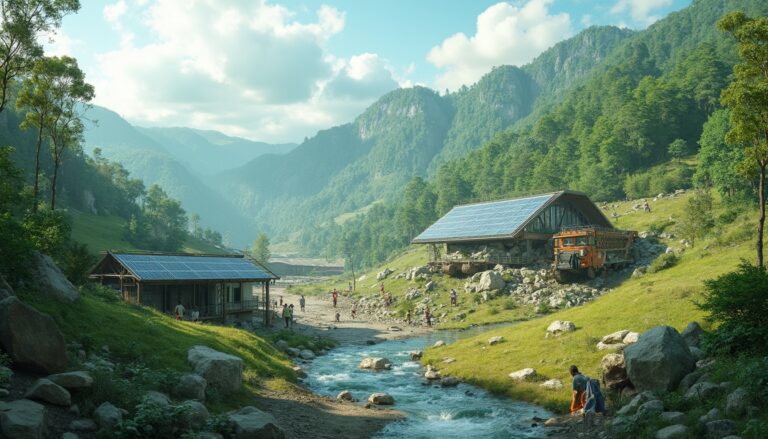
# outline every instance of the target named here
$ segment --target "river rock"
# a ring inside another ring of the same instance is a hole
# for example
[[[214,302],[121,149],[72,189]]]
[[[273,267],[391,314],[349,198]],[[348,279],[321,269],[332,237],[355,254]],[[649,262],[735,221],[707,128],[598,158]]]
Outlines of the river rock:
[[[488,342],[489,345],[494,345],[500,343],[504,341],[504,337],[502,336],[494,336],[489,339]]]
[[[391,361],[386,358],[381,358],[365,357],[361,362],[359,366],[361,369],[384,370],[389,370],[392,366]]]
[[[44,406],[35,402],[25,399],[21,399],[10,402],[6,402],[0,401],[0,428],[1,436],[8,439],[42,439],[45,433],[45,416],[46,410]]]
[[[726,419],[718,420],[711,421],[706,423],[707,436],[710,438],[719,439],[731,435],[735,435],[738,431],[736,423],[734,421]]]
[[[79,299],[80,294],[77,288],[71,283],[54,262],[50,256],[33,251],[32,256],[33,267],[32,268],[34,281],[37,285],[37,291],[43,294],[49,295],[61,301],[68,302],[73,302]]]
[[[739,418],[745,415],[749,404],[749,393],[743,388],[739,387],[728,395],[726,401],[726,414],[732,417]]]
[[[624,358],[629,379],[638,391],[649,390],[671,391],[675,389],[683,378],[695,368],[695,362],[685,341],[674,328],[667,326],[660,326],[651,329],[641,335],[637,343],[631,344],[624,349]]]
[[[537,375],[536,371],[532,368],[525,368],[511,373],[510,372],[509,377],[516,381],[530,381],[534,379]]]
[[[94,381],[90,373],[86,371],[74,371],[51,375],[46,378],[48,379],[56,384],[69,390],[80,390],[92,387]]]
[[[672,425],[677,424],[684,424],[686,417],[685,413],[676,411],[670,412],[662,412],[660,415],[660,419],[666,424]]]
[[[415,361],[417,361],[421,359],[423,355],[423,351],[411,351],[410,350],[409,355],[410,360]]]
[[[205,426],[207,422],[210,417],[210,413],[204,404],[197,400],[186,400],[181,405],[190,408],[191,414],[189,421],[190,426],[195,430],[199,430]]]
[[[74,431],[91,432],[96,431],[98,427],[97,426],[94,420],[85,418],[83,419],[77,419],[72,421],[69,425],[69,429]]]
[[[572,332],[576,330],[576,327],[574,323],[570,321],[564,321],[556,320],[551,323],[548,327],[546,331],[548,335],[559,335],[566,332]]]
[[[549,379],[542,383],[540,386],[546,389],[551,390],[558,390],[563,388],[564,387],[563,382],[557,379]]]
[[[640,334],[637,332],[628,332],[625,336],[621,342],[626,345],[632,344],[637,342],[639,339]]]
[[[453,387],[457,386],[460,382],[461,381],[457,378],[453,376],[445,376],[447,377],[443,377],[440,381],[440,385],[443,387]]]
[[[270,414],[259,410],[251,406],[247,406],[235,411],[229,412],[227,415],[233,425],[236,439],[283,439],[286,437],[284,432],[278,425],[276,419]]]
[[[208,386],[224,394],[236,391],[241,387],[242,379],[243,363],[241,359],[235,356],[217,351],[205,346],[194,346],[188,350],[188,360],[192,365],[196,373],[206,379]]]
[[[490,270],[488,271],[482,272],[479,280],[477,284],[477,291],[486,291],[499,290],[505,288],[505,283],[501,275],[497,272]]]
[[[596,348],[601,351],[604,350],[609,350],[620,351],[622,350],[627,346],[623,343],[616,343],[608,344],[601,341],[597,343]]]
[[[56,405],[67,407],[71,405],[71,394],[64,388],[47,379],[38,379],[26,393],[25,398],[41,401]]]
[[[280,350],[284,352],[290,347],[287,341],[281,339],[275,342],[275,347]]]
[[[146,403],[165,408],[169,407],[171,404],[170,398],[166,395],[160,392],[154,391],[149,391],[145,393],[143,400]]]
[[[201,401],[205,401],[205,393],[207,385],[207,381],[200,375],[189,373],[187,373],[180,376],[179,380],[173,390],[173,394],[178,398],[185,399],[195,399]]]
[[[375,393],[371,394],[368,398],[368,403],[376,405],[393,405],[395,401],[393,397],[387,393],[379,392],[381,393]]]
[[[94,412],[94,419],[101,429],[110,429],[112,428],[122,421],[123,414],[121,410],[108,402],[103,402]]]
[[[445,342],[442,340],[437,340],[433,346],[434,347],[440,347],[445,346]]]
[[[609,389],[621,389],[629,384],[629,380],[626,369],[623,354],[613,353],[604,356],[601,361],[601,368],[604,386]]]
[[[286,353],[292,357],[299,357],[301,350],[292,347],[288,347],[287,349],[286,347]]]
[[[429,380],[437,380],[441,378],[441,376],[439,372],[435,367],[430,364],[431,365],[427,365],[426,370],[424,377]]]
[[[707,401],[712,399],[722,392],[722,388],[716,384],[706,381],[699,382],[691,386],[685,394],[685,400],[702,400]]]
[[[654,418],[661,414],[664,410],[663,403],[659,400],[654,399],[644,403],[638,407],[637,412],[637,417],[640,419],[649,419]]]
[[[297,366],[293,366],[292,369],[298,378],[306,378],[307,376],[306,372],[300,366],[296,365]]]
[[[15,297],[8,297],[0,302],[0,347],[10,356],[15,368],[46,374],[61,372],[66,366],[67,362],[66,347],[63,336],[53,319],[46,314],[41,313],[20,301]]]
[[[352,401],[353,399],[351,392],[347,390],[343,390],[345,391],[341,391],[337,396],[336,399],[342,401]]]
[[[301,358],[305,360],[313,360],[316,356],[313,351],[312,351],[308,349],[304,349],[300,351],[299,356]]]
[[[610,334],[606,335],[602,337],[601,341],[606,344],[622,343],[625,336],[631,331],[627,330],[621,330]]]
[[[658,430],[655,436],[656,439],[682,439],[688,437],[688,428],[684,425],[678,424],[676,425],[672,425]]]
[[[681,333],[681,335],[685,341],[689,346],[699,347],[701,339],[704,335],[704,331],[698,323],[694,321],[688,324],[685,329]]]

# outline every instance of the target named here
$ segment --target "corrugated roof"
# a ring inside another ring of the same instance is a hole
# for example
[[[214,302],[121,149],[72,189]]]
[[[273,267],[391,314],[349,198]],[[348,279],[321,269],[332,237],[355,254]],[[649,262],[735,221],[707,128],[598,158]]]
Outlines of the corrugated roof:
[[[164,281],[221,280],[269,280],[278,278],[273,273],[250,260],[240,256],[213,256],[150,254],[118,253],[110,253],[114,258],[141,281]]]
[[[441,242],[493,238],[512,237],[522,230],[529,221],[533,219],[550,204],[562,197],[577,202],[591,223],[608,227],[613,227],[610,222],[589,199],[586,194],[570,191],[557,192],[520,198],[456,206],[450,211],[411,241],[415,243]]]

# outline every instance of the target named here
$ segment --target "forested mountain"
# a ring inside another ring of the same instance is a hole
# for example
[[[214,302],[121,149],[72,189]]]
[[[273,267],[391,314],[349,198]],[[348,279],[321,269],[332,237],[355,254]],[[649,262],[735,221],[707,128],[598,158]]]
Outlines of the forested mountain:
[[[539,99],[556,101],[560,89],[584,76],[618,44],[633,32],[610,27],[593,27],[573,38],[557,45],[523,68],[504,66],[495,68],[474,85],[443,95],[422,87],[395,90],[380,98],[352,123],[321,132],[284,156],[267,155],[259,157],[235,171],[222,173],[214,179],[223,195],[242,208],[260,224],[267,225],[273,236],[285,238],[292,232],[329,223],[342,214],[363,210],[376,201],[392,202],[398,198],[410,178],[436,172],[440,164],[478,148],[497,133],[530,114]]]
[[[294,145],[273,145],[232,137],[213,131],[202,131],[185,128],[143,128],[135,127],[110,110],[95,105],[87,114],[84,148],[89,154],[98,147],[104,157],[121,163],[136,177],[144,181],[147,185],[158,184],[173,197],[179,199],[190,214],[198,214],[201,218],[201,224],[220,231],[242,246],[249,242],[257,233],[254,223],[236,207],[211,188],[206,181],[214,173],[234,166],[264,153],[291,149]]]
[[[353,254],[358,262],[372,264],[381,261],[409,242],[412,237],[456,204],[483,199],[501,198],[568,188],[584,191],[597,201],[647,196],[693,185],[694,171],[700,184],[711,185],[729,196],[755,188],[749,181],[734,187],[737,157],[719,152],[724,134],[728,130],[727,121],[718,110],[720,92],[726,85],[737,57],[734,40],[716,29],[716,21],[730,10],[739,9],[752,16],[768,15],[768,3],[756,0],[730,1],[698,0],[687,8],[663,19],[641,32],[629,33],[591,70],[568,89],[537,101],[535,112],[465,157],[444,163],[429,180],[414,178],[395,201],[380,203],[342,225],[329,224],[302,235],[302,243],[316,252]],[[696,169],[679,158],[696,154],[700,144],[707,149],[707,157]],[[710,133],[702,137],[704,124],[712,116],[717,122],[708,123]],[[551,49],[536,60],[551,58],[555,52]]]

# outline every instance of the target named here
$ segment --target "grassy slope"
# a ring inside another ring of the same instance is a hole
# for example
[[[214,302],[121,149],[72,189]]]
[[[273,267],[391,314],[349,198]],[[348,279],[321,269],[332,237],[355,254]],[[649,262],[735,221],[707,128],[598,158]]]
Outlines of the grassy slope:
[[[600,360],[606,352],[596,350],[595,345],[603,335],[622,329],[641,331],[664,323],[681,329],[692,320],[703,321],[703,315],[693,304],[702,292],[702,280],[733,270],[741,258],[753,258],[754,215],[747,213],[697,243],[695,247],[684,252],[678,265],[667,270],[634,279],[627,279],[612,291],[594,302],[581,307],[564,310],[544,316],[537,316],[531,308],[504,309],[508,298],[500,298],[479,305],[471,299],[477,296],[462,293],[465,280],[436,275],[437,293],[431,296],[437,304],[447,304],[450,287],[456,287],[459,292],[460,309],[448,310],[448,319],[440,328],[465,327],[473,323],[481,324],[516,321],[523,321],[514,326],[491,331],[446,347],[427,350],[423,361],[435,363],[445,372],[515,398],[536,402],[556,411],[564,411],[570,397],[568,390],[544,391],[537,384],[515,384],[507,377],[510,372],[532,366],[544,378],[557,378],[568,384],[567,366],[577,364],[588,374],[598,377]],[[651,202],[653,213],[630,212],[635,202],[613,203],[607,214],[614,210],[621,215],[615,222],[618,228],[640,231],[668,223],[670,218],[680,218],[689,195],[677,198]],[[408,268],[425,264],[427,257],[424,247],[414,247],[390,262],[365,273],[366,279],[357,283],[356,295],[373,295],[380,291],[374,275],[388,266],[397,274]],[[572,320],[578,328],[576,332],[553,339],[544,339],[546,328],[553,320]],[[346,289],[348,278],[334,278],[324,283],[302,286],[297,289],[306,294],[321,294],[333,288]],[[385,288],[399,298],[408,287],[420,287],[420,282],[386,279]],[[487,339],[495,335],[503,335],[507,342],[491,347],[487,345]],[[460,311],[470,312],[463,322],[450,321],[451,316]],[[713,215],[716,219],[724,210],[717,199]],[[441,362],[444,357],[455,357],[457,361],[448,365]],[[665,243],[674,248],[681,247],[676,239]],[[674,232],[674,226],[667,226],[666,232]],[[447,308],[434,312],[439,316]]]
[[[187,358],[187,350],[194,345],[203,345],[238,356],[244,360],[244,387],[240,392],[219,403],[219,409],[229,408],[250,403],[260,384],[265,384],[264,380],[276,378],[286,382],[295,380],[289,359],[275,349],[267,340],[252,333],[234,328],[177,321],[152,309],[119,302],[106,301],[100,297],[85,293],[80,301],[73,304],[64,304],[36,294],[20,293],[22,300],[34,307],[52,316],[56,321],[68,342],[77,342],[87,347],[98,347],[108,345],[113,358],[129,361],[139,360],[152,369],[168,369],[180,372],[191,371]]]
[[[119,250],[133,251],[140,250],[122,238],[122,231],[126,220],[116,216],[102,216],[73,211],[69,213],[72,218],[72,240],[86,244],[91,252],[97,253],[106,250]],[[222,250],[206,242],[189,237],[182,251],[192,253],[221,254]]]

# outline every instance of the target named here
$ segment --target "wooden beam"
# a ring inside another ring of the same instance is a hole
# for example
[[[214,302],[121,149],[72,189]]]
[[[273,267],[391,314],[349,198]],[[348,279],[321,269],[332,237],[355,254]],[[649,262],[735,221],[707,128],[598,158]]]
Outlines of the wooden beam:
[[[270,307],[271,305],[270,300],[269,283],[268,280],[265,284],[265,308],[264,313],[265,311],[264,320],[264,325],[267,327],[271,326],[270,325]]]

